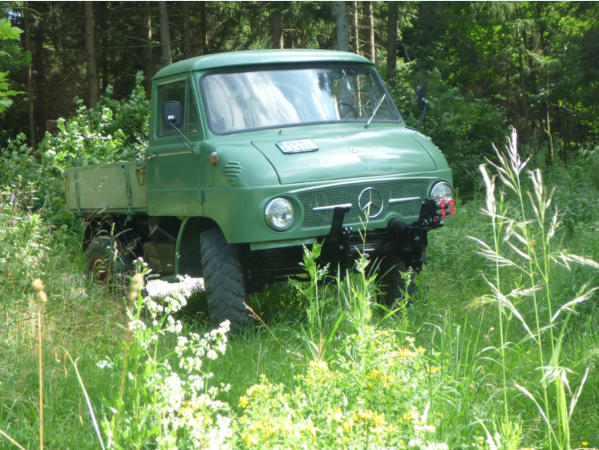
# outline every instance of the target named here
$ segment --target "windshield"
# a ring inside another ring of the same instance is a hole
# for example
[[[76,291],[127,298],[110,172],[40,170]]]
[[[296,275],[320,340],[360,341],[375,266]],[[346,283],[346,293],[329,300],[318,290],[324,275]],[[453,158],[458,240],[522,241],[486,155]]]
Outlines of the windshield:
[[[375,70],[368,66],[346,66],[336,65],[324,67],[279,68],[238,72],[219,72],[208,74],[201,79],[201,88],[205,104],[209,127],[214,133],[221,134],[255,129],[288,126],[311,123],[350,121],[368,122],[377,104],[386,92]],[[401,117],[387,94],[373,121],[400,121]]]

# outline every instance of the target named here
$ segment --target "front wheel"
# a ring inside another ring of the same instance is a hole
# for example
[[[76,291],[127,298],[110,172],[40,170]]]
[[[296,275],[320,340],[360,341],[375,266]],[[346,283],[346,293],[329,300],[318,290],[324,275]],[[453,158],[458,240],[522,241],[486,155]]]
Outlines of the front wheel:
[[[230,320],[231,331],[238,331],[251,325],[250,311],[247,306],[248,300],[244,273],[237,249],[227,243],[225,237],[217,227],[201,232],[200,239],[200,248],[202,269],[205,286],[208,312],[213,323],[218,324],[225,320]]]
[[[391,306],[404,300],[407,299],[411,302],[418,291],[415,281],[415,276],[421,267],[412,268],[408,268],[406,264],[396,256],[390,254],[381,262],[379,270],[379,278],[382,289],[382,303],[387,306]]]

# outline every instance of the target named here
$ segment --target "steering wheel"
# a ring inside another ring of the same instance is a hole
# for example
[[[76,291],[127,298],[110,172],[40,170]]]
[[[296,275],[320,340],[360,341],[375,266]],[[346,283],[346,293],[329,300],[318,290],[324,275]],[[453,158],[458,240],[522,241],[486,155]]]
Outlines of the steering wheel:
[[[353,104],[348,102],[344,102],[340,101],[341,102],[337,102],[337,105],[343,107],[343,112],[340,107],[339,110],[340,118],[343,119],[350,113],[353,113],[354,117],[354,118],[358,118],[359,114],[357,110]]]

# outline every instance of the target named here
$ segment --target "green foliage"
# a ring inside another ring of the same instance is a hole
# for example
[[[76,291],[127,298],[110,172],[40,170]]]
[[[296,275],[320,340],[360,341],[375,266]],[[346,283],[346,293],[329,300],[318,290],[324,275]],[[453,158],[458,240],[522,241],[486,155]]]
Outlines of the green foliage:
[[[74,117],[57,120],[58,132],[54,135],[47,133],[40,146],[43,166],[58,171],[70,166],[122,161],[130,159],[140,158],[147,144],[149,121],[149,102],[146,98],[143,86],[143,75],[138,73],[135,86],[128,99],[116,100],[111,98],[112,89],[108,88],[95,107],[87,108],[81,99],[74,99],[78,110]]]
[[[44,243],[44,235],[49,232],[48,227],[44,222],[43,217],[31,211],[34,192],[30,183],[21,186],[19,182],[13,185],[5,187],[0,194],[0,286],[10,291],[11,288],[28,286],[30,282],[27,276],[39,269],[41,263],[47,256],[48,248]]]
[[[191,331],[183,331],[183,324],[175,315],[186,304],[186,300],[197,287],[197,283],[190,279],[181,280],[178,286],[159,281],[157,286],[147,288],[148,296],[144,298],[142,294],[147,265],[138,260],[136,273],[132,278],[129,288],[129,303],[126,308],[128,318],[127,331],[120,353],[114,358],[108,356],[98,365],[116,388],[107,394],[103,403],[104,408],[102,424],[108,447],[121,449],[150,447],[157,448],[221,448],[231,435],[228,404],[215,399],[220,390],[227,390],[225,386],[211,386],[211,363],[226,351],[229,322],[224,323],[217,329],[206,333],[202,336]],[[173,350],[170,344],[176,342]]]
[[[431,410],[426,384],[437,370],[427,365],[424,348],[417,348],[412,337],[398,331],[377,328],[372,310],[377,293],[374,276],[367,276],[368,260],[364,254],[356,263],[356,274],[347,274],[343,281],[338,277],[336,285],[325,286],[327,270],[316,263],[321,247],[315,246],[312,251],[305,250],[303,262],[310,279],[306,283],[292,282],[305,300],[308,325],[302,328],[302,340],[308,343],[307,354],[309,358],[306,368],[296,375],[293,383],[275,384],[262,375],[260,382],[249,387],[237,402],[243,414],[233,423],[237,439],[235,446],[251,448],[273,445],[285,448],[322,447],[341,447],[358,448],[395,446],[401,448],[448,448],[445,444],[437,442],[434,423],[439,417]]]
[[[513,276],[514,266],[500,267],[501,290],[533,332],[531,337],[509,305],[491,296],[483,276],[495,284],[496,262],[474,256],[478,245],[466,236],[474,235],[493,246],[494,232],[489,219],[481,216],[482,199],[458,206],[458,215],[441,230],[431,233],[427,268],[417,281],[428,286],[423,297],[414,298],[414,304],[393,314],[375,305],[376,288],[361,266],[339,282],[331,284],[309,251],[304,265],[315,278],[292,289],[272,290],[260,298],[272,297],[278,305],[267,326],[230,339],[225,352],[213,360],[199,350],[202,338],[213,329],[207,320],[194,322],[167,309],[172,303],[134,297],[123,302],[120,294],[93,284],[81,274],[80,239],[65,228],[49,231],[44,216],[17,224],[13,218],[27,218],[32,202],[11,203],[11,191],[19,199],[32,198],[31,191],[6,187],[1,222],[2,241],[17,245],[2,253],[1,276],[12,281],[0,283],[3,350],[4,389],[0,393],[0,428],[27,448],[38,446],[37,376],[30,280],[42,277],[49,297],[44,316],[45,445],[49,448],[96,448],[100,446],[85,401],[70,363],[65,363],[63,348],[73,355],[103,432],[105,446],[172,448],[175,429],[181,446],[192,443],[192,428],[216,440],[223,449],[264,446],[361,448],[392,446],[444,448],[443,441],[453,448],[548,448],[552,438],[538,407],[515,383],[522,387],[544,408],[543,389],[547,389],[550,409],[542,409],[556,433],[568,429],[571,446],[599,447],[596,435],[599,398],[599,311],[595,299],[571,306],[584,314],[578,316],[563,309],[553,323],[555,342],[561,342],[561,349],[552,353],[548,326],[537,332],[531,296],[509,297],[513,290],[530,281],[526,276]],[[547,321],[591,279],[598,280],[596,269],[570,263],[570,271],[555,265],[550,272],[552,311],[546,301],[546,290],[537,291],[540,319]],[[599,251],[595,215],[579,215],[573,232],[557,228],[550,244],[557,255],[566,247],[598,257]],[[171,389],[191,380],[176,351],[186,349],[180,355],[202,366],[194,373],[204,380],[203,409],[194,407],[193,389]],[[521,233],[522,212],[505,187],[503,220],[514,220],[511,231]],[[502,254],[523,267],[526,261],[509,244],[528,252],[513,232],[507,240],[498,239]],[[536,252],[543,241],[529,198],[524,194],[526,216]],[[565,388],[566,404],[551,377],[554,361],[550,356],[559,353],[559,373],[567,378],[572,394]],[[562,182],[552,202],[560,207],[579,190],[576,184]],[[591,368],[572,414],[560,426],[560,413],[577,393],[587,367]],[[579,173],[553,169],[551,177],[558,182]],[[587,183],[588,196],[596,198],[599,192],[590,175],[580,183]],[[535,198],[534,186],[524,177],[522,185]],[[473,308],[470,300],[483,296],[486,304]],[[542,371],[537,340],[544,339]],[[177,286],[163,284],[161,298]],[[19,259],[28,258],[29,264],[18,266]],[[545,215],[551,227],[553,215]],[[500,222],[506,233],[508,222]]]
[[[599,22],[599,9],[597,3],[548,2],[488,3],[463,2],[430,5],[420,4],[418,16],[404,35],[405,52],[426,71],[439,70],[443,79],[464,93],[471,92],[474,98],[486,101],[504,110],[510,124],[519,129],[522,142],[526,144],[561,142],[562,146],[555,148],[555,155],[566,159],[580,144],[593,143],[597,138],[597,69],[595,54],[597,49],[596,29]],[[462,116],[465,121],[471,120],[473,116]]]
[[[575,263],[599,270],[599,263],[568,252],[554,242],[559,229],[558,213],[551,209],[552,193],[546,190],[540,170],[528,171],[531,187],[527,193],[520,177],[528,161],[521,161],[518,153],[515,130],[512,132],[505,155],[497,151],[498,163],[492,165],[497,175],[491,176],[483,165],[481,169],[487,190],[485,214],[490,218],[494,239],[488,243],[475,238],[480,247],[479,253],[495,265],[495,274],[486,279],[492,293],[477,300],[482,304],[491,304],[496,307],[499,338],[496,349],[498,363],[502,370],[503,416],[499,421],[504,424],[509,424],[511,404],[507,393],[512,390],[519,391],[533,402],[542,418],[546,430],[545,441],[549,448],[571,448],[571,418],[586,381],[590,368],[586,368],[577,386],[568,379],[572,371],[565,365],[562,350],[568,324],[578,305],[595,296],[596,288],[590,288],[586,285],[572,287],[572,298],[555,295],[559,269],[570,270]],[[537,377],[522,377],[512,372],[505,360],[512,344],[531,353],[530,362],[536,369]],[[502,183],[496,189],[496,177]],[[513,198],[512,204],[507,200]]]
[[[0,154],[0,182],[16,188],[30,184],[36,196],[33,206],[37,208],[43,207],[51,222],[58,224],[70,222],[72,214],[65,209],[62,170],[70,166],[114,162],[130,159],[139,158],[147,145],[149,121],[149,102],[144,95],[143,78],[140,72],[137,77],[137,83],[127,100],[115,100],[110,97],[111,89],[107,90],[94,108],[86,108],[80,99],[75,100],[78,105],[77,115],[67,119],[58,119],[57,124],[59,130],[54,136],[48,132],[38,148],[39,159],[34,157],[32,151],[27,147],[25,134],[20,133],[15,139],[9,139],[5,147]]]
[[[17,190],[27,185],[32,185],[36,186],[41,175],[39,164],[32,154],[31,149],[27,146],[26,137],[23,133],[19,133],[14,139],[9,139],[5,148],[1,149],[0,158],[0,179],[1,183],[6,184],[13,189]]]
[[[418,71],[416,62],[413,63],[400,63],[396,73],[395,84],[392,94],[408,125],[416,126],[421,114],[414,88],[419,84],[424,85],[428,102],[427,110],[421,131],[432,138],[434,143],[444,152],[453,171],[454,183],[462,197],[470,197],[477,191],[478,165],[487,157],[492,156],[492,142],[499,142],[503,139],[506,120],[504,110],[485,100],[475,98],[471,91],[464,95],[458,87],[452,87],[450,83],[443,79],[439,70]]]
[[[0,116],[13,103],[12,98],[22,92],[11,89],[8,79],[9,71],[13,71],[23,66],[29,62],[29,54],[23,52],[18,43],[18,39],[23,30],[13,26],[8,19],[0,18]]]
[[[258,384],[251,385],[238,401],[243,413],[236,423],[239,440],[235,447],[253,448],[272,445],[288,448],[323,447],[330,448],[348,447],[353,448],[384,447],[413,448],[448,448],[435,440],[435,426],[431,424],[433,413],[426,408],[428,397],[423,381],[430,377],[430,370],[423,358],[423,349],[414,347],[412,339],[408,338],[403,344],[400,337],[391,332],[379,330],[371,334],[357,334],[346,336],[341,345],[344,353],[328,363],[317,359],[309,361],[307,369],[295,377],[294,387],[270,383],[264,376]]]

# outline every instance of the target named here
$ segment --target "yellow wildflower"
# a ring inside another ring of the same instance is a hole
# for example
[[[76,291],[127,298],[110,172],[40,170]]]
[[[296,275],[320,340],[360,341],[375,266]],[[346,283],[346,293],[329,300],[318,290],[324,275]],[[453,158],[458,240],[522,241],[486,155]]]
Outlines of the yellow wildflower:
[[[243,395],[239,398],[238,405],[238,406],[242,408],[246,408],[249,404],[249,399],[247,396]]]

